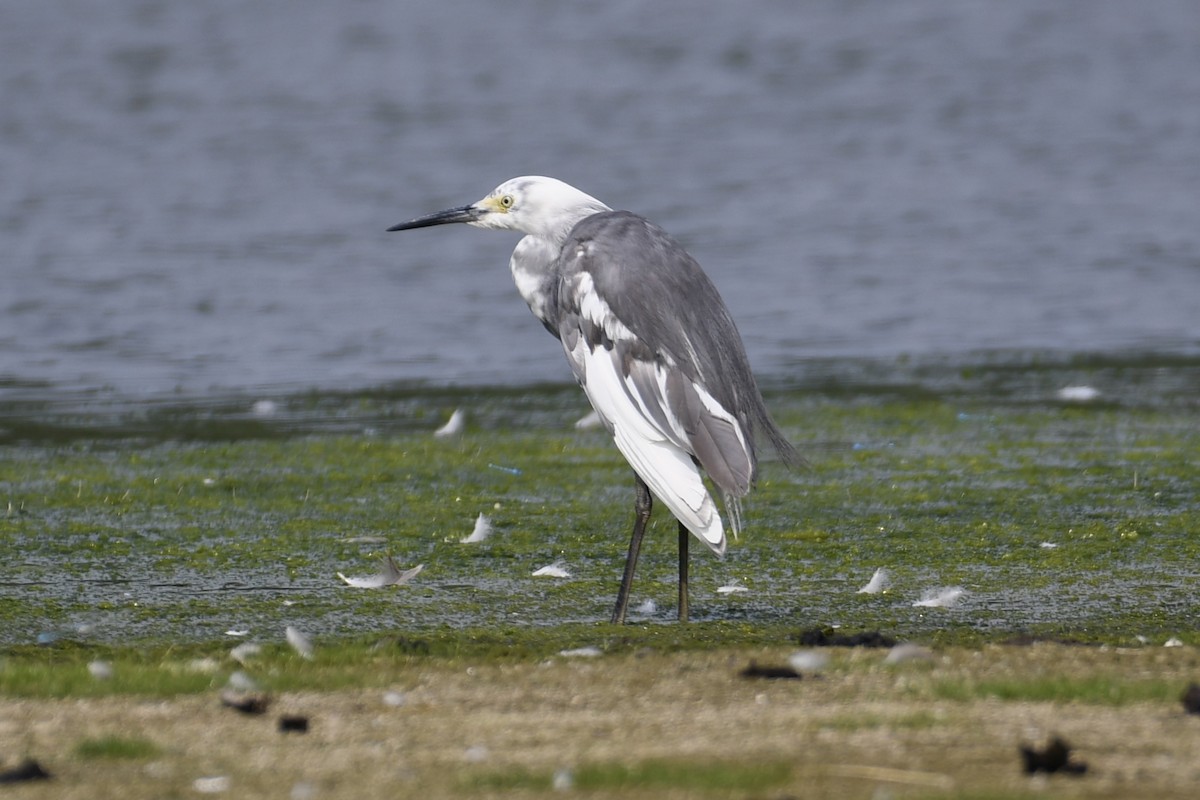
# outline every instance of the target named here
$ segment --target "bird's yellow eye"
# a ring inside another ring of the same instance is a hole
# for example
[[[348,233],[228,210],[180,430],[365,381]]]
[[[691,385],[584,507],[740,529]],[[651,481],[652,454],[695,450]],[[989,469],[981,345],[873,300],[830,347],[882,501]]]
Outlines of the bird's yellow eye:
[[[511,209],[514,203],[514,199],[512,195],[503,195],[499,200],[500,206],[505,209]]]

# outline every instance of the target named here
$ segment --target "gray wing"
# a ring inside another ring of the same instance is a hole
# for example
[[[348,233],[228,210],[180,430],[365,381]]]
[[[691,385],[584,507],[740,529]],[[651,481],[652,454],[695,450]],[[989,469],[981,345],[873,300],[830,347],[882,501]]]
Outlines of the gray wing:
[[[746,495],[757,471],[751,424],[767,416],[734,325],[721,298],[698,264],[667,234],[642,218],[627,212],[608,212],[590,216],[575,227],[560,253],[559,332],[577,378],[587,386],[581,354],[603,348],[615,362],[628,400],[663,434],[697,461],[729,499]]]

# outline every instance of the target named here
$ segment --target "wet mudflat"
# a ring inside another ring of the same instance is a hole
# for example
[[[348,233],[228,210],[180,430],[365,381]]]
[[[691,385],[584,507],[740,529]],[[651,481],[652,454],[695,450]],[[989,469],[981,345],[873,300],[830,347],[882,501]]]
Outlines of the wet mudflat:
[[[0,546],[9,565],[0,602],[0,642],[13,645],[67,641],[109,645],[249,639],[281,642],[285,625],[333,638],[395,630],[529,628],[605,620],[621,569],[631,511],[632,477],[602,430],[573,427],[587,409],[573,386],[517,390],[418,390],[114,408],[10,407],[3,423],[6,457],[0,464]],[[1195,454],[1200,451],[1195,364],[1109,361],[1057,364],[918,365],[880,375],[867,365],[842,376],[769,391],[770,404],[811,465],[793,474],[768,461],[747,506],[748,529],[722,562],[699,550],[693,556],[693,614],[702,622],[757,627],[831,625],[950,640],[1033,632],[1119,643],[1194,636],[1198,511]],[[675,616],[673,524],[657,514],[632,599],[641,624],[666,624]],[[402,586],[354,589],[337,576],[371,577],[387,555],[402,569],[425,568]],[[466,412],[466,430],[446,438],[432,435],[457,407]],[[885,592],[860,593],[880,567],[891,576]],[[954,588],[952,607],[916,605]],[[483,541],[465,543],[482,516],[491,532]],[[532,574],[558,561],[565,577]]]
[[[578,790],[592,796],[861,797],[1187,797],[1192,790],[1200,722],[1180,701],[1200,672],[1194,589],[1199,507],[1195,477],[1197,365],[1182,359],[1018,359],[961,363],[856,364],[770,387],[768,401],[811,465],[794,474],[769,461],[748,507],[748,529],[723,561],[695,553],[691,626],[675,625],[673,525],[659,516],[634,589],[632,625],[607,625],[629,523],[631,478],[603,432],[573,427],[586,410],[574,387],[497,390],[404,389],[126,405],[31,399],[4,407],[0,547],[9,566],[0,595],[0,769],[21,768],[25,756],[53,776],[18,790],[28,797],[153,797],[218,792],[244,797],[539,795]],[[1019,747],[1045,748],[1060,736],[1087,772],[1026,775]],[[433,435],[457,407],[465,410],[466,428],[450,437]],[[307,659],[284,636],[289,626],[313,647]],[[231,691],[247,698],[247,714],[222,701]]]

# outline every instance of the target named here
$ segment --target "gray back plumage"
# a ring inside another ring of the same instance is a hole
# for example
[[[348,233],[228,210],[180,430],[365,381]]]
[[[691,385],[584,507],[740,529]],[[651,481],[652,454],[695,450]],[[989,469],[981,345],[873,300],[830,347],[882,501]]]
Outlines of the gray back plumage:
[[[722,298],[697,262],[665,231],[634,213],[619,211],[593,214],[576,224],[566,239],[553,270],[558,273],[558,296],[549,303],[559,314],[552,322],[563,336],[563,322],[572,327],[580,316],[573,297],[563,288],[582,272],[588,272],[597,293],[636,339],[618,343],[625,373],[638,380],[635,364],[671,363],[682,378],[704,388],[729,414],[739,420],[748,447],[749,465],[730,463],[729,437],[716,426],[703,425],[705,415],[696,413],[697,398],[678,394],[676,414],[687,412],[698,428],[692,436],[693,454],[721,489],[736,496],[745,494],[756,473],[755,428],[765,434],[780,457],[792,466],[802,460],[769,416],[750,368],[741,338]],[[600,335],[584,330],[585,337]]]

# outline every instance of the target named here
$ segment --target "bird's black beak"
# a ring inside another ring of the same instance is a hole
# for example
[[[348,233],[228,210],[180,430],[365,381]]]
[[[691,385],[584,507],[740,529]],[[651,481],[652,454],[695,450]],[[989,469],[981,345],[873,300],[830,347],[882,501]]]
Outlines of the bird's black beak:
[[[406,222],[395,225],[387,229],[390,232],[414,229],[452,223],[467,223],[477,220],[484,215],[485,211],[473,205],[469,205],[461,207],[454,208],[432,214]]]

